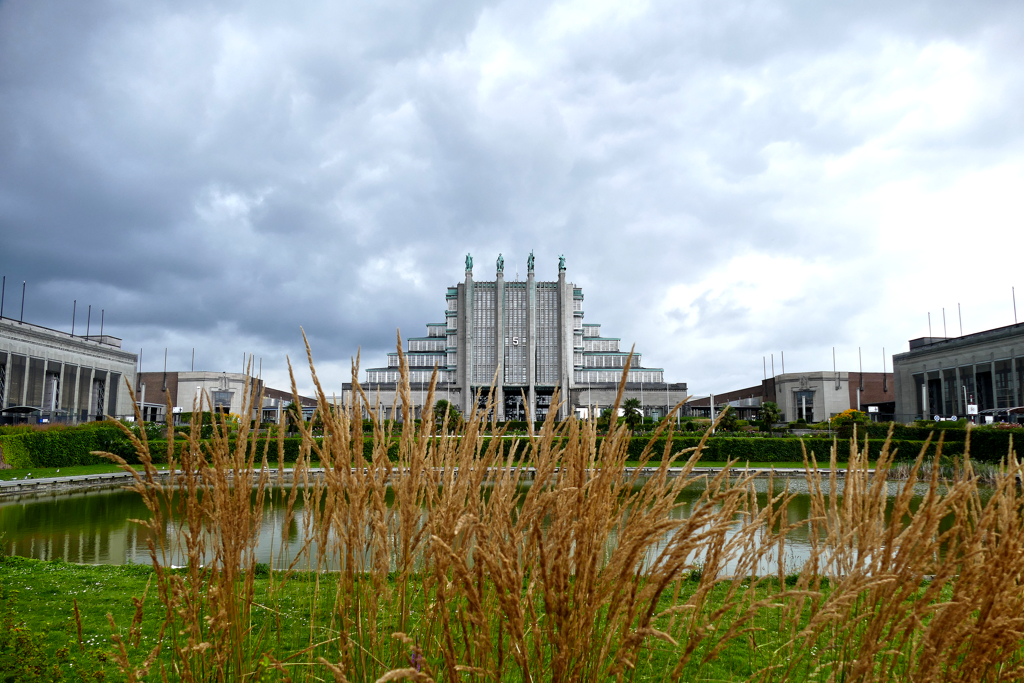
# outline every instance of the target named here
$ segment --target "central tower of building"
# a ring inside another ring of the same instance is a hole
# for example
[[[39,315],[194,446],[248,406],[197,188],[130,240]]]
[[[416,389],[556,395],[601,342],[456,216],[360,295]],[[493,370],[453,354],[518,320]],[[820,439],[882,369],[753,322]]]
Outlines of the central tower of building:
[[[447,290],[446,340],[447,370],[455,375],[449,379],[460,388],[461,408],[468,412],[477,395],[484,401],[493,382],[499,419],[525,419],[527,405],[535,407],[531,412],[540,419],[546,414],[556,386],[563,398],[568,398],[574,384],[574,366],[582,364],[583,340],[583,292],[566,280],[565,259],[560,257],[557,281],[536,281],[532,252],[527,263],[527,281],[506,281],[504,277],[504,258],[499,254],[494,281],[474,281],[472,256],[466,255],[465,281]],[[569,408],[563,401],[562,418]]]
[[[561,398],[560,419],[575,411],[611,406],[614,401],[628,353],[620,350],[618,338],[602,337],[600,324],[584,324],[583,291],[567,280],[565,258],[559,256],[557,280],[536,280],[533,253],[528,257],[526,280],[505,280],[503,255],[497,257],[494,280],[475,281],[472,256],[466,254],[464,281],[447,289],[445,322],[427,323],[427,336],[407,338],[409,375],[417,417],[421,414],[433,368],[438,370],[438,398],[448,399],[467,415],[477,400],[481,407],[487,403],[492,384],[498,421],[527,419],[527,411],[536,421],[546,418],[556,388]],[[664,385],[662,368],[642,368],[639,352],[633,356],[626,388],[629,395],[639,397],[647,415],[664,415],[676,401],[686,398],[685,383]],[[387,416],[398,387],[400,361],[398,351],[388,354],[387,368],[369,368],[365,379],[372,395],[381,397],[382,415]]]

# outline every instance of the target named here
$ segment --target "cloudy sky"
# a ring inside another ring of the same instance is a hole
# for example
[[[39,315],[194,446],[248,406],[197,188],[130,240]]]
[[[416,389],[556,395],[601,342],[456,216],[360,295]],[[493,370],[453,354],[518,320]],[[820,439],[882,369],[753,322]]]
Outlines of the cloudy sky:
[[[665,367],[669,381],[687,381],[695,394],[759,383],[768,353],[789,371],[831,368],[833,345],[841,368],[854,369],[862,346],[865,370],[881,370],[883,354],[907,350],[907,339],[932,333],[959,335],[958,302],[965,334],[1013,323],[1012,286],[1021,286],[1020,316],[1024,320],[1024,2],[884,1],[461,2],[454,0],[335,2],[0,0],[0,274],[7,276],[6,316],[17,315],[22,280],[27,281],[26,320],[68,330],[75,298],[82,328],[86,305],[105,310],[105,330],[143,353],[143,370],[159,370],[167,347],[170,369],[188,369],[194,347],[197,369],[239,371],[245,351],[256,355],[270,384],[285,386],[285,356],[303,360],[300,326],[309,334],[321,378],[340,387],[360,346],[365,367],[383,363],[396,334],[421,335],[427,322],[443,320],[445,287],[461,280],[464,254],[473,252],[477,279],[491,279],[494,259],[502,251],[511,278],[534,249],[539,277],[555,279],[558,254],[565,253],[569,278],[584,288],[586,319],[644,352],[644,365]]]

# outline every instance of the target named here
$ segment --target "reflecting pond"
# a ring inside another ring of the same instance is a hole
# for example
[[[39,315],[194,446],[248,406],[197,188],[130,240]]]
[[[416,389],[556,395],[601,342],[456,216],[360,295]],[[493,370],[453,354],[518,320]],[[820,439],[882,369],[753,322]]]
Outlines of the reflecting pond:
[[[56,559],[85,564],[148,564],[147,530],[131,520],[149,518],[149,512],[137,493],[118,488],[98,491],[27,495],[0,501],[0,537],[5,553],[45,560]],[[300,532],[304,512],[300,499],[291,523],[285,528],[285,506],[281,496],[276,494],[267,496],[257,549],[257,561],[280,565],[294,553],[301,543]],[[811,500],[804,478],[775,479],[775,492],[779,493],[786,484],[796,494],[785,511],[788,522],[798,525],[788,534],[784,560],[787,571],[796,571],[809,554],[810,525],[806,522],[810,514]],[[699,480],[691,484],[677,500],[672,516],[685,519],[703,490],[703,482]],[[757,479],[758,505],[764,506],[768,499],[769,479]],[[927,484],[915,484],[914,508],[927,490]],[[902,482],[887,482],[891,505]],[[651,550],[650,557],[668,542],[667,538]],[[762,570],[775,571],[774,561]],[[285,551],[281,559],[282,538]]]

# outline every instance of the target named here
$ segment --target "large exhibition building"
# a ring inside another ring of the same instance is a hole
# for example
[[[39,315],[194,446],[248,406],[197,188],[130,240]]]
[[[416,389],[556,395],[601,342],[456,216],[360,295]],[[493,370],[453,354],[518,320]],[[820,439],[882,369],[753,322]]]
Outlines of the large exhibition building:
[[[1024,420],[1024,322],[954,338],[926,337],[909,341],[909,351],[894,355],[893,360],[898,420],[905,421],[916,419],[964,417],[980,422],[1003,421],[1018,422]]]
[[[127,416],[133,412],[131,398],[124,382],[134,383],[137,355],[121,349],[121,339],[108,335],[76,335],[0,316],[0,424],[16,422],[51,422],[74,423],[103,419],[106,415]]]
[[[420,414],[434,367],[438,370],[436,399],[446,399],[466,413],[472,409],[474,400],[485,406],[493,384],[498,420],[526,420],[528,406],[534,419],[544,419],[557,389],[561,398],[561,418],[572,410],[582,417],[612,406],[629,352],[620,347],[620,338],[602,336],[600,324],[584,322],[584,291],[566,279],[565,257],[559,257],[557,280],[537,281],[532,252],[527,261],[527,280],[505,281],[503,256],[497,258],[495,280],[474,281],[472,256],[467,255],[464,281],[447,289],[445,322],[428,323],[426,336],[409,338],[407,356],[416,415]],[[633,354],[625,396],[639,398],[647,416],[662,416],[686,397],[686,383],[665,383],[663,369],[642,367],[640,353]],[[387,367],[367,369],[364,388],[375,402],[379,396],[382,415],[389,417],[399,379],[399,353],[389,353]],[[346,396],[352,385],[345,385]]]

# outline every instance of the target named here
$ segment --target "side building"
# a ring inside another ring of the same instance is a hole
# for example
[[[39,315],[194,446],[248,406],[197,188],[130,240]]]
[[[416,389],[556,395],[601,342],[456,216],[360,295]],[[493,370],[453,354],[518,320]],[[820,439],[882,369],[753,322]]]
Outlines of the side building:
[[[134,383],[138,355],[121,350],[121,339],[108,335],[79,336],[8,318],[0,318],[0,424],[49,422],[76,423],[102,419],[108,415],[120,417],[132,414],[133,408],[125,382]]]
[[[716,414],[727,406],[734,410],[741,419],[753,420],[758,418],[761,405],[767,401],[778,404],[782,421],[790,422],[802,419],[809,423],[820,422],[851,408],[867,412],[874,421],[892,421],[895,410],[895,391],[892,373],[832,371],[813,371],[800,373],[784,373],[764,380],[758,385],[692,400],[687,406],[690,413],[707,417],[711,414],[710,406],[713,398]]]
[[[139,372],[136,393],[137,400],[143,402],[142,411],[143,421],[165,422],[168,399],[175,413],[189,413],[205,393],[212,405],[214,412],[241,414],[246,385],[255,386],[256,396],[263,395],[261,406],[253,406],[251,418],[263,423],[279,423],[282,410],[295,400],[291,392],[266,387],[261,379],[241,373],[198,371],[182,372]],[[309,419],[316,406],[316,399],[300,396],[299,403],[305,419]]]
[[[505,281],[503,256],[498,257],[494,281],[474,281],[472,256],[467,255],[464,281],[447,289],[445,321],[427,324],[427,336],[408,338],[408,360],[416,417],[421,414],[433,368],[439,371],[435,398],[447,400],[467,414],[475,404],[483,407],[489,399],[492,383],[498,420],[525,420],[528,412],[537,420],[545,419],[557,389],[562,402],[560,418],[572,412],[584,418],[612,406],[629,352],[621,350],[619,337],[603,337],[600,324],[584,323],[583,289],[566,280],[565,258],[560,256],[557,280],[537,281],[532,252],[527,260],[527,280]],[[686,383],[665,383],[663,368],[643,368],[640,353],[633,354],[625,396],[640,398],[646,416],[659,417],[687,397]],[[393,417],[391,412],[399,382],[399,353],[389,353],[387,367],[367,369],[364,387],[372,402],[379,399],[381,417]],[[343,399],[351,390],[351,384],[345,384]]]
[[[979,422],[998,421],[1021,422],[1024,418],[1024,322],[955,338],[925,337],[909,341],[909,351],[893,356],[896,391],[896,410],[902,420],[962,417],[969,416]]]

